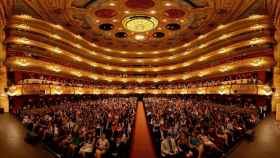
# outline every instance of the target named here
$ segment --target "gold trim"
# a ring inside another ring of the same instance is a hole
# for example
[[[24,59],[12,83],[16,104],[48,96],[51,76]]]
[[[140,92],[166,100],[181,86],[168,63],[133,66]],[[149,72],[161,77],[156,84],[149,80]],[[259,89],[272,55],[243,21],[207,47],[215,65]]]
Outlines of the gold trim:
[[[51,23],[38,19],[34,18],[30,16],[27,19],[25,15],[15,15],[11,21],[11,25],[14,21],[19,20],[24,20],[24,21],[20,23],[23,23],[38,22],[40,26],[44,26],[47,25],[51,27],[45,27],[43,28],[48,29],[57,30],[55,31],[64,35],[66,34],[72,36],[73,38],[74,39],[80,42],[83,42],[93,48],[97,48],[102,50],[106,52],[112,52],[120,54],[136,54],[139,52],[129,52],[121,50],[114,50],[103,47],[101,47],[82,38],[76,38],[77,36],[70,31],[66,29],[59,25],[55,25]],[[264,15],[258,15],[258,16],[254,18],[250,17],[238,20],[227,24],[222,27],[218,27],[212,31],[209,32],[203,35],[205,37],[203,38],[198,38],[190,42],[186,43],[181,46],[173,48],[172,48],[171,52],[169,49],[165,50],[155,51],[147,51],[143,54],[151,54],[159,52],[158,53],[160,54],[173,52],[183,48],[187,48],[193,44],[195,45],[197,41],[202,41],[209,36],[213,35],[217,35],[218,32],[222,32],[220,33],[225,34],[221,31],[224,31],[229,28],[231,28],[235,25],[239,26],[242,24],[246,24],[250,22],[254,22],[257,23],[262,20],[268,20],[270,16]]]
[[[49,85],[32,85],[26,84],[28,85],[16,85],[9,87],[8,94],[10,96],[14,96],[29,95],[30,90],[32,90],[32,94],[38,94],[45,91],[45,95],[50,95],[73,94],[79,95],[86,94],[93,94],[97,95],[102,94],[111,94],[109,95],[118,94],[124,94],[122,95],[129,94],[168,94],[172,95],[173,94],[218,94],[222,95],[239,94],[245,94],[266,95],[271,95],[272,88],[266,85],[227,85],[208,87],[187,88],[181,89],[118,89],[96,88],[74,87],[65,86]]]
[[[65,75],[76,77],[83,77],[85,78],[103,80],[109,82],[120,82],[124,83],[129,82],[136,82],[140,83],[145,82],[155,82],[155,77],[147,77],[143,78],[137,77],[119,77],[93,73],[89,71],[86,71],[78,69],[71,68],[64,66],[56,64],[46,62],[30,58],[24,57],[11,57],[7,59],[7,64],[11,69],[26,70],[33,71],[36,69],[47,72],[56,73],[56,72],[51,71],[47,68],[52,65],[61,70],[58,74]],[[254,57],[256,58],[245,59],[212,67],[204,69],[173,75],[157,77],[157,82],[171,82],[181,80],[188,80],[192,78],[197,78],[226,73],[220,70],[227,66],[231,68],[227,72],[237,71],[241,69],[250,69],[255,70],[271,68],[273,66],[274,62],[273,58],[269,57]],[[28,66],[23,66],[16,63],[20,60],[25,60],[26,63],[28,63]],[[260,62],[259,65],[255,63]],[[73,72],[78,72],[74,74]]]
[[[257,42],[255,38],[230,45],[221,49],[216,50],[208,53],[204,55],[200,56],[200,58],[195,58],[191,60],[188,60],[182,63],[166,66],[155,66],[149,67],[151,66],[143,67],[128,67],[111,65],[109,66],[105,64],[96,62],[80,56],[74,55],[72,54],[74,53],[69,52],[57,47],[54,47],[50,45],[36,41],[31,40],[24,38],[10,38],[5,42],[19,44],[23,45],[27,45],[36,47],[43,48],[59,56],[65,56],[72,59],[73,62],[77,63],[84,63],[92,67],[98,67],[102,69],[114,71],[125,72],[154,72],[169,71],[173,71],[180,68],[184,68],[188,67],[213,59],[217,57],[227,56],[235,53],[239,53],[234,50],[236,49],[249,46],[253,44],[257,45],[262,44],[269,43],[273,42],[273,39],[269,37],[261,37],[263,38],[258,38]],[[133,60],[132,60],[131,62],[138,62]],[[254,43],[249,43],[253,40]]]

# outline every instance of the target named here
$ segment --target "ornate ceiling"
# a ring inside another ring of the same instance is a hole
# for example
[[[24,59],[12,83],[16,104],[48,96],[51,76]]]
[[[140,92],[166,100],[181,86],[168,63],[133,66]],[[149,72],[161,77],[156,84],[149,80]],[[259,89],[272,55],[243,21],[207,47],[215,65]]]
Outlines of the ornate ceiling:
[[[102,47],[106,50],[144,51],[159,51],[179,46],[196,38],[200,35],[204,34],[214,29],[221,24],[225,24],[252,14],[263,14],[263,0],[16,0],[16,8],[17,14],[29,14],[35,17],[60,25],[74,33],[80,35],[88,41]],[[142,17],[141,23],[137,23],[134,16]],[[147,28],[145,27],[152,27],[146,31],[138,31]],[[150,19],[153,19],[151,23]]]
[[[146,83],[169,82],[182,82],[234,73],[269,70],[274,64],[272,49],[275,42],[273,36],[274,27],[271,18],[267,15],[264,0],[126,0],[15,0],[15,5],[13,16],[8,18],[6,29],[6,44],[8,52],[6,63],[11,71],[31,71],[37,73],[41,73],[95,81],[125,83],[129,82]]]

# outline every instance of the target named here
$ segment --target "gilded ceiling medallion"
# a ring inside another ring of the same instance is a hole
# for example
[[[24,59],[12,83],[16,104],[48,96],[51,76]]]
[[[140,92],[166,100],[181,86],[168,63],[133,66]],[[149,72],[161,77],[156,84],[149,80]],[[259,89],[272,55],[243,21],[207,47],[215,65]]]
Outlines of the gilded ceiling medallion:
[[[130,31],[135,32],[146,32],[150,31],[154,29],[158,26],[158,20],[155,18],[150,16],[138,15],[136,16],[129,16],[123,19],[122,23],[124,28],[125,28]]]

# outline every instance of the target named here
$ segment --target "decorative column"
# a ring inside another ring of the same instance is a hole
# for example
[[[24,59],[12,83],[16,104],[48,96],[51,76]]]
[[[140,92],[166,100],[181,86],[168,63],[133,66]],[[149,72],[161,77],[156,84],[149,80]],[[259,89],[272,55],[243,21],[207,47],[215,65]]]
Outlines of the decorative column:
[[[272,108],[271,108],[273,112],[276,112],[276,120],[280,120],[280,1],[278,0],[267,0],[263,1],[268,13],[270,16],[272,21],[275,28],[275,30],[274,37],[277,43],[276,44],[274,48],[274,59],[276,63],[275,64],[273,71],[273,85],[274,91],[272,97]]]
[[[273,69],[273,84],[274,92],[272,96],[272,111],[275,112],[276,112],[276,120],[280,120],[280,30],[276,30],[275,33],[275,39],[277,42],[277,43],[274,48],[274,53],[275,65]]]
[[[6,49],[4,43],[5,38],[4,25],[1,25],[0,28],[0,107],[3,108],[4,108],[4,112],[9,112],[9,103],[8,96],[5,91],[6,91],[7,85],[7,68],[4,64],[4,62],[6,58]]]

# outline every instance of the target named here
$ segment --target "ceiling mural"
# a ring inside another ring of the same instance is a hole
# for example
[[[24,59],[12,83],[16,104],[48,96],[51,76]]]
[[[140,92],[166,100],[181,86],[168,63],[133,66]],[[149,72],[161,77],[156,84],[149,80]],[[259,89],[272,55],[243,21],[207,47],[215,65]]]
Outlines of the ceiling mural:
[[[39,16],[43,19],[61,25],[76,34],[79,34],[87,40],[99,46],[109,49],[115,50],[138,51],[153,51],[171,48],[181,45],[198,37],[199,35],[204,34],[216,28],[218,25],[227,23],[237,19],[249,10],[252,5],[256,4],[258,0],[171,0],[83,0],[22,0],[27,6],[33,9],[36,14],[35,16]],[[263,6],[259,4],[255,7],[261,10]]]

